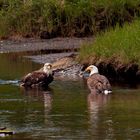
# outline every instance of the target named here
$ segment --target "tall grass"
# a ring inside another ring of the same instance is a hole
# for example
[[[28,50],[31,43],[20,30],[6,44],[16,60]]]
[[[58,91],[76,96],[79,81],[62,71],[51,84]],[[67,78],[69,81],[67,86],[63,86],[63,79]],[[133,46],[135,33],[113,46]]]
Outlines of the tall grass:
[[[92,44],[86,44],[81,47],[80,53],[79,57],[80,61],[87,62],[87,60],[91,62],[91,63],[95,63],[101,61],[108,61],[115,64],[116,63],[121,63],[125,64],[132,63],[136,63],[140,65],[140,24],[140,20],[137,20],[130,24],[128,24],[128,23],[123,26],[123,28],[122,28],[118,26],[114,29],[111,29],[104,33],[100,34],[98,34]]]
[[[129,0],[91,0],[0,0],[0,37],[4,37],[15,34],[20,34],[23,36],[32,36],[36,35],[39,36],[42,31],[46,31],[51,33],[54,32],[59,35],[64,36],[83,36],[92,34],[100,30],[105,29],[111,26],[115,26],[118,22],[120,26],[126,21],[131,21],[135,17],[140,15],[140,0],[133,0],[135,1]]]

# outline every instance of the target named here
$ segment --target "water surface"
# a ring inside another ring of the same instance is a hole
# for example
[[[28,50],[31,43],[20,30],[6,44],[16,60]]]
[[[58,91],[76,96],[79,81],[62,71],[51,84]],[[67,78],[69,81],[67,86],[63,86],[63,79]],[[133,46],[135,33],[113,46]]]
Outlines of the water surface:
[[[113,86],[113,94],[107,96],[105,95],[96,95],[90,94],[85,83],[82,79],[77,81],[72,81],[66,80],[60,81],[55,81],[51,84],[49,89],[47,91],[35,90],[25,90],[20,88],[16,82],[25,74],[34,70],[40,68],[41,65],[30,61],[28,58],[25,58],[17,54],[12,53],[10,54],[0,54],[0,125],[1,127],[5,126],[15,131],[15,135],[8,137],[2,139],[9,139],[13,138],[15,140],[29,139],[32,140],[37,139],[37,140],[60,139],[68,139],[70,140],[75,139],[86,140],[84,139],[103,140],[121,140],[125,139],[132,140],[140,140],[140,88],[130,88],[127,86]]]

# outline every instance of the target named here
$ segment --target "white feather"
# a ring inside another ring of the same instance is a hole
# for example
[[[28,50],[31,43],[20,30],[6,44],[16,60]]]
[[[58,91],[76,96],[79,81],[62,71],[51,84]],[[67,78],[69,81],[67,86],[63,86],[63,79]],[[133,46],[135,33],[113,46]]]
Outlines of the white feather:
[[[104,94],[107,95],[113,91],[105,90],[104,89]]]

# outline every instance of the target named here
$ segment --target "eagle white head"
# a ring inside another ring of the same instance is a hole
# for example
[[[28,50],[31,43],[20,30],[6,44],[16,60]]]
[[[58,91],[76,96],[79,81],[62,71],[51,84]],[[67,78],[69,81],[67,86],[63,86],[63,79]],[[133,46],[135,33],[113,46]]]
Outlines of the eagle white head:
[[[96,66],[92,65],[88,66],[85,70],[86,73],[86,71],[90,71],[89,77],[90,76],[94,74],[99,73],[98,68]]]
[[[45,63],[43,69],[44,72],[48,74],[52,74],[52,65],[49,63]]]

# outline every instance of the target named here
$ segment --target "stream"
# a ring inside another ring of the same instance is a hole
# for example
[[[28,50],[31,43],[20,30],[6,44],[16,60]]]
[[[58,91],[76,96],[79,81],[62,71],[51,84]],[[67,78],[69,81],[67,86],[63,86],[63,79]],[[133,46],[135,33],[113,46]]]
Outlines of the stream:
[[[140,140],[140,87],[135,88],[131,88],[127,85],[113,85],[113,93],[109,95],[91,95],[89,91],[84,80],[83,79],[73,80],[56,80],[50,84],[48,91],[34,90],[26,90],[19,87],[18,82],[22,76],[34,70],[38,69],[43,65],[32,61],[29,57],[24,57],[27,53],[21,53],[17,52],[15,53],[4,53],[0,54],[0,127],[5,127],[9,128],[16,133],[12,136],[8,136],[1,139],[28,140],[51,140],[56,139],[67,140],[65,139],[71,140],[76,139],[83,140],[87,139],[98,140],[135,140]]]

